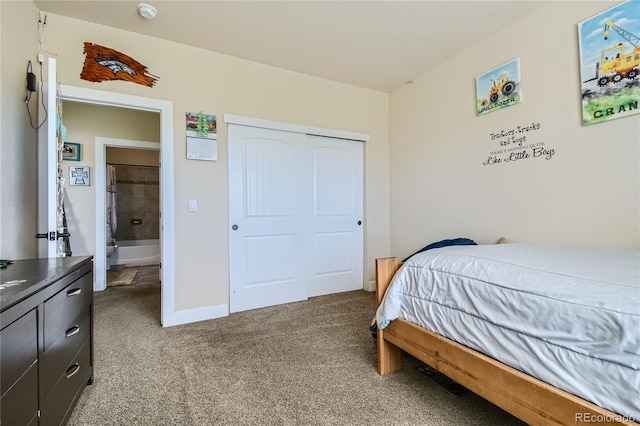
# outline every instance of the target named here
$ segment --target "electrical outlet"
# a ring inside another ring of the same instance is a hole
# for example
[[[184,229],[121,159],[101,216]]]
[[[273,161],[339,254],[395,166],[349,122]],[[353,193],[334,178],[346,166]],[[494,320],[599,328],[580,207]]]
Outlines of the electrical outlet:
[[[39,63],[42,64],[44,60],[44,55],[42,53],[38,53],[37,58]]]
[[[194,212],[197,211],[197,200],[189,200],[188,203],[188,209],[190,212]]]

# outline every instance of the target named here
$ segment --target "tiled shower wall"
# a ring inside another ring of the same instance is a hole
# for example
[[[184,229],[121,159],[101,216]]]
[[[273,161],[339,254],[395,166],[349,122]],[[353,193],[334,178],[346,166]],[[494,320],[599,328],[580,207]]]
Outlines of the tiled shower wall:
[[[117,235],[116,240],[134,240],[159,239],[159,168],[150,166],[138,166],[116,165],[117,205]],[[142,220],[142,224],[132,224],[132,221]]]

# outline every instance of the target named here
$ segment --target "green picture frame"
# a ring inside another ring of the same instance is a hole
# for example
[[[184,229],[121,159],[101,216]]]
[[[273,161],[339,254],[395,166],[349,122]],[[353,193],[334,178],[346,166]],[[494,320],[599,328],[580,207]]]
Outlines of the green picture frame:
[[[62,150],[62,156],[63,160],[70,161],[80,161],[81,157],[81,145],[78,143],[68,142],[64,142]]]

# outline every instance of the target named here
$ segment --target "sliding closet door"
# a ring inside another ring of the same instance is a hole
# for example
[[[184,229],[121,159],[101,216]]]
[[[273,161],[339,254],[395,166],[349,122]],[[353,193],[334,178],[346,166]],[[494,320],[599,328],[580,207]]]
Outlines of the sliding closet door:
[[[303,151],[304,135],[300,134],[238,125],[229,125],[230,228],[230,311],[235,312],[307,299],[310,240],[304,236],[304,229],[308,220],[306,211],[310,210],[310,184],[306,167],[308,154]]]
[[[363,143],[319,136],[307,136],[306,143],[312,151],[313,167],[313,209],[310,225],[313,247],[313,269],[309,289],[309,297],[313,296],[362,289],[363,283]]]
[[[312,296],[359,289],[363,288],[363,143],[268,129],[229,124],[230,225],[230,311],[234,312],[302,300]]]

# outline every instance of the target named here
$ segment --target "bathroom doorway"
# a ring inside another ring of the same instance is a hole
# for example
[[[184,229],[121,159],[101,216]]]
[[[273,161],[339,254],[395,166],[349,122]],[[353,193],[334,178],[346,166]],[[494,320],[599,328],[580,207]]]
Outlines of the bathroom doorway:
[[[152,276],[156,273],[161,277],[162,239],[161,225],[162,205],[162,172],[160,158],[159,144],[154,142],[95,137],[96,155],[96,229],[106,231],[96,239],[96,243],[105,246],[104,268],[95,268],[96,282],[102,283],[104,289],[111,284],[122,285],[134,283],[143,266],[145,275]],[[109,219],[109,197],[115,199],[114,217]],[[108,190],[108,183],[115,183],[115,195]],[[111,233],[111,221],[116,231]],[[147,268],[154,267],[158,271]]]
[[[107,250],[106,266],[107,272],[106,283],[107,287],[145,283],[160,283],[160,169],[159,150],[140,149],[130,146],[106,146],[105,182],[106,228]]]

